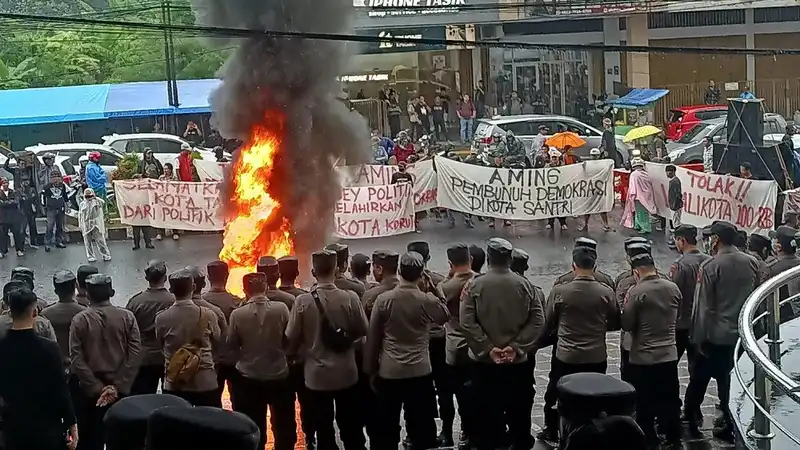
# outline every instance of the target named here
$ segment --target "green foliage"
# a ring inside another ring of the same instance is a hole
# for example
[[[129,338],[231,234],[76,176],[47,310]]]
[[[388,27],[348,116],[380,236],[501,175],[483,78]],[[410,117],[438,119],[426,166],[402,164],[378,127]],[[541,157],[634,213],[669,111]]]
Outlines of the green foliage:
[[[21,88],[164,80],[166,78],[164,33],[156,30],[152,31],[104,26],[23,22],[0,19],[4,31],[0,35],[0,89],[17,89]],[[0,12],[26,13],[36,15],[69,16],[114,21],[163,23],[161,2],[153,0],[0,0]],[[178,79],[213,78],[229,54],[229,50],[209,48],[201,38],[190,34],[173,33],[175,68]],[[194,19],[188,0],[171,0],[171,19],[173,24],[192,24]]]
[[[126,180],[133,179],[134,175],[138,174],[141,158],[136,153],[128,153],[117,162],[117,168],[110,177],[115,180]]]

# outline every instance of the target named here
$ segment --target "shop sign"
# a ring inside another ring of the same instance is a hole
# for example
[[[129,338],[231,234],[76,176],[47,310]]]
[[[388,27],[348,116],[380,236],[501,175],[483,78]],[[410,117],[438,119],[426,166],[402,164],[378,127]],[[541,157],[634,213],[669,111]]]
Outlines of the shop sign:
[[[558,2],[553,0],[545,1],[543,5],[536,5],[548,10],[554,10],[556,16],[583,16],[606,15],[612,15],[636,13],[649,11],[653,4],[649,2],[625,2],[602,0],[590,0],[586,2],[576,2],[576,4]]]
[[[367,73],[369,74],[346,75],[339,77],[337,77],[337,81],[349,83],[358,82],[389,81],[389,73]]]
[[[362,53],[368,54],[405,52],[435,50],[442,50],[446,49],[446,44],[427,44],[412,42],[398,42],[391,39],[400,39],[419,40],[424,39],[445,40],[445,27],[441,27],[414,28],[391,30],[374,30],[362,32],[358,34],[374,36],[381,40],[374,42],[363,43]]]
[[[466,0],[354,0],[353,3],[356,8],[365,8],[369,9],[368,16],[377,18],[384,17],[426,15],[434,14],[455,13],[459,12],[460,7],[466,6]]]

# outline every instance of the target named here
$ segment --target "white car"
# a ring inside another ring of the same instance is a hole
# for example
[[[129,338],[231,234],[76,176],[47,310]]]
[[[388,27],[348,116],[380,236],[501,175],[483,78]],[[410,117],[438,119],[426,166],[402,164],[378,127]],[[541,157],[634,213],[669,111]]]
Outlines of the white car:
[[[110,147],[123,154],[134,153],[142,157],[145,148],[149,148],[153,151],[154,155],[162,164],[170,163],[177,168],[177,158],[180,153],[183,144],[192,145],[181,137],[169,134],[153,133],[137,133],[135,134],[114,134],[103,137],[103,145]],[[198,152],[204,161],[216,161],[216,158],[212,150],[194,146],[193,151]],[[230,158],[230,154],[226,153],[225,156]]]
[[[108,146],[98,144],[86,143],[67,143],[63,144],[40,144],[25,148],[25,150],[30,151],[40,156],[47,152],[52,153],[58,156],[64,156],[68,157],[70,163],[77,169],[80,165],[81,157],[86,156],[92,152],[96,152],[100,153],[100,159],[99,163],[106,173],[110,174],[117,169],[117,163],[123,156],[121,153]]]

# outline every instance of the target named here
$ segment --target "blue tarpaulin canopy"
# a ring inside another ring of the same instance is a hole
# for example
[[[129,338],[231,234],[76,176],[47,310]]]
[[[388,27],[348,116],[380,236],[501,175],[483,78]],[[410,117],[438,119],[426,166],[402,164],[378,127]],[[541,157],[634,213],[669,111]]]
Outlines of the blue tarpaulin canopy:
[[[178,80],[178,91],[179,107],[169,106],[166,82],[142,82],[132,83],[26,89],[14,90],[0,90],[0,126],[27,125],[101,119],[113,117],[117,118],[180,114],[194,114],[210,112],[209,96],[222,82],[216,79],[204,80]]]
[[[648,105],[660,99],[670,92],[666,89],[641,89],[637,88],[631,90],[628,94],[618,99],[607,102],[617,107],[627,108],[642,107]]]

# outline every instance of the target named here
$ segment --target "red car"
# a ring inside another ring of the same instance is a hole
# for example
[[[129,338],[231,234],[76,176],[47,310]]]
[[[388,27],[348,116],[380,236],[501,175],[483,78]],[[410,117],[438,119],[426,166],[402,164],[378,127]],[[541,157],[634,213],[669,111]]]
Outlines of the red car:
[[[687,132],[696,124],[703,121],[727,116],[728,109],[727,105],[696,105],[694,106],[687,106],[675,108],[670,110],[670,116],[664,127],[666,136],[668,140],[676,141]]]

